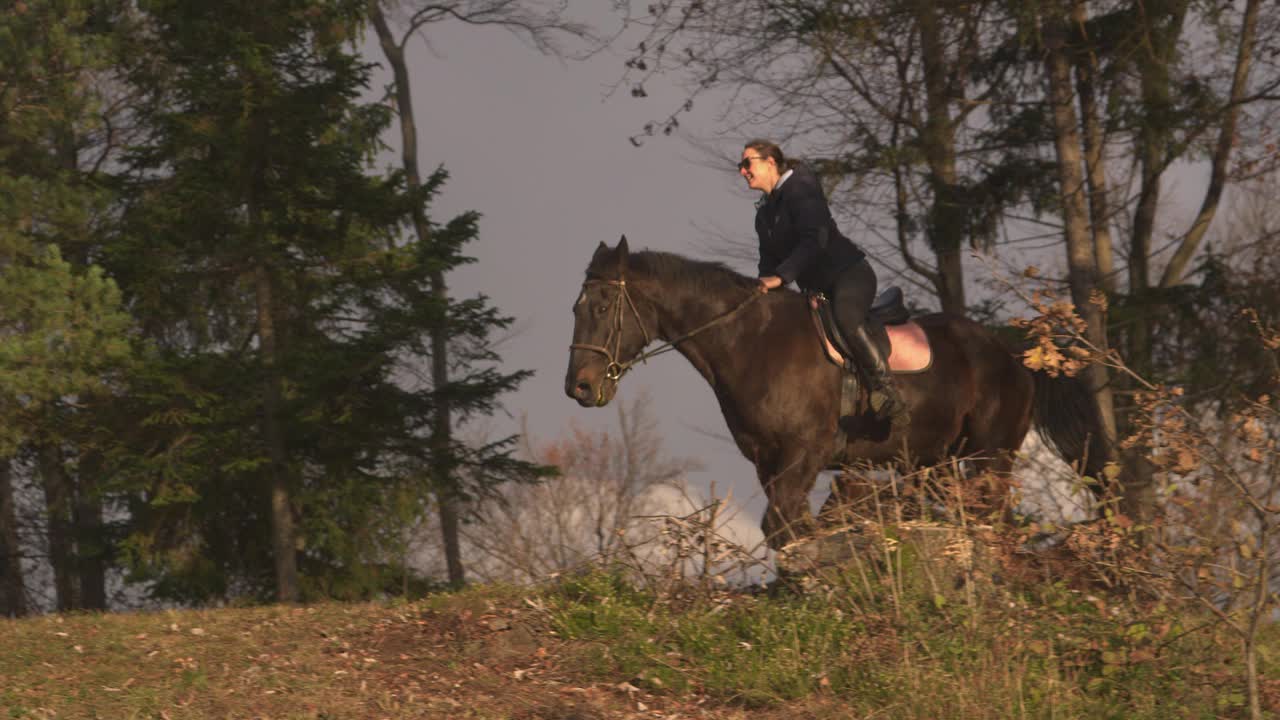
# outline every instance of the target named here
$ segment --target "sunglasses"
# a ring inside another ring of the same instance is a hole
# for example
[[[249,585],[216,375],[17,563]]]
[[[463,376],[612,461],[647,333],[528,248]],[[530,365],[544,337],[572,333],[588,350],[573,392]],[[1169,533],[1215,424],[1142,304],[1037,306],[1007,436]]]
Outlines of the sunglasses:
[[[752,161],[758,160],[762,161],[766,159],[766,158],[759,156],[749,156],[743,158],[738,164],[737,166],[739,170],[749,170]]]

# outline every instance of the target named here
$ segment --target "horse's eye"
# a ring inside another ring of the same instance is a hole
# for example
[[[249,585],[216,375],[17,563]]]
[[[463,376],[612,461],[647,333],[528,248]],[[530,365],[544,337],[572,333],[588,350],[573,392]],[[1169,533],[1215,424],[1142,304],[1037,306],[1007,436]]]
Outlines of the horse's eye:
[[[597,315],[604,315],[608,309],[607,305],[602,304],[597,306],[596,306],[594,310]]]

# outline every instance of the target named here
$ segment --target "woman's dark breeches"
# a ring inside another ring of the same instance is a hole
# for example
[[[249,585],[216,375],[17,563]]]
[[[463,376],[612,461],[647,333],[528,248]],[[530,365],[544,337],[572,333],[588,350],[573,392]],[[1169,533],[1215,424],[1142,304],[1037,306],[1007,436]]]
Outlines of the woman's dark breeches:
[[[874,300],[877,289],[877,278],[868,260],[864,259],[841,271],[829,293],[833,315],[836,323],[846,338],[852,337],[854,332],[867,321],[869,310]]]

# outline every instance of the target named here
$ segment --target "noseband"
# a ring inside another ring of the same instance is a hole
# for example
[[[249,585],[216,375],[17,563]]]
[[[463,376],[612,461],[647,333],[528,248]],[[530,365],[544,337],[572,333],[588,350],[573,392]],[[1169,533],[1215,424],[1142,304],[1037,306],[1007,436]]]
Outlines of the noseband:
[[[591,285],[610,285],[618,288],[618,293],[610,303],[608,311],[613,317],[612,325],[603,345],[572,343],[569,348],[587,350],[603,354],[608,361],[605,372],[606,379],[616,382],[636,364],[655,356],[674,349],[678,344],[715,325],[732,318],[761,296],[760,292],[754,292],[734,308],[673,340],[667,342],[652,351],[642,352],[630,360],[622,361],[618,358],[622,337],[622,328],[625,316],[625,310],[629,308],[644,337],[644,347],[651,343],[651,337],[644,325],[635,303],[631,297],[625,280],[589,279],[583,282],[584,289]]]

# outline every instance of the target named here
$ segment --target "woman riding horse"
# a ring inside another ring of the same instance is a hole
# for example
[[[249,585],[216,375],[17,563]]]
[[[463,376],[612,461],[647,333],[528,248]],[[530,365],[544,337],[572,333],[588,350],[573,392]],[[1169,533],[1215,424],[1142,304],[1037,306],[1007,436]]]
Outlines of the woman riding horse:
[[[839,231],[817,178],[809,167],[786,160],[780,147],[766,139],[746,142],[738,168],[749,187],[764,194],[756,206],[755,227],[759,242],[759,288],[765,293],[794,281],[809,294],[821,293],[829,299],[835,323],[853,357],[847,360],[846,371],[855,372],[860,367],[869,383],[871,408],[878,418],[891,420],[895,425],[907,425],[910,415],[892,378],[886,359],[867,322],[869,310],[876,296],[877,278],[864,252]]]

